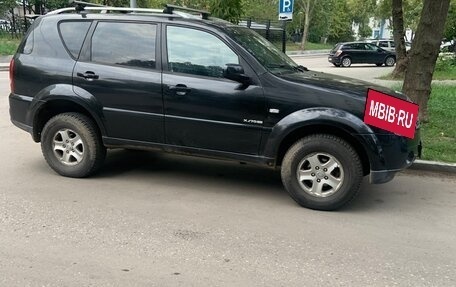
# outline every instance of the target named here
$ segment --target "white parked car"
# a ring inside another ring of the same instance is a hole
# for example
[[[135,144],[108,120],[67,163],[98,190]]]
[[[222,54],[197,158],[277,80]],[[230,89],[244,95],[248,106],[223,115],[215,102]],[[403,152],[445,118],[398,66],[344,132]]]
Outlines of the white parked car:
[[[385,50],[393,52],[395,52],[395,44],[394,40],[371,40],[373,41],[369,41],[369,42],[378,46]],[[411,47],[411,44],[408,42],[406,42],[406,51],[409,51]]]

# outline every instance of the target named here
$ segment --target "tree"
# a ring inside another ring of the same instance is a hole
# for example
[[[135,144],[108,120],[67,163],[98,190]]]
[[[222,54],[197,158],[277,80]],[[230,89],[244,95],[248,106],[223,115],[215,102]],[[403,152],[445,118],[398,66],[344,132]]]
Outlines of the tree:
[[[447,20],[444,35],[445,38],[449,40],[456,39],[456,1],[451,1]]]
[[[392,8],[393,30],[393,35],[395,44],[396,58],[396,66],[392,74],[394,78],[402,78],[407,68],[408,58],[406,53],[405,40],[405,34],[403,12],[403,0],[392,0]]]
[[[372,31],[369,25],[370,18],[374,15],[374,11],[376,11],[376,0],[348,0],[347,3],[349,6],[351,13],[351,17],[354,23],[359,24],[359,29],[358,33],[361,38],[366,38],[372,36]]]
[[[305,18],[304,23],[303,31],[303,35],[300,47],[301,50],[304,50],[307,40],[309,28],[310,23],[311,15],[312,14],[315,0],[301,0],[301,8],[303,9]]]
[[[439,51],[441,41],[449,8],[450,0],[424,0],[420,19],[412,47],[410,51],[410,56],[403,87],[403,92],[414,100],[420,107],[420,119],[425,122],[428,121],[427,105],[430,97],[432,78]]]
[[[240,0],[212,0],[211,5],[211,11],[212,15],[234,23],[238,23],[240,20],[243,12],[242,7],[242,1]]]
[[[329,31],[328,29],[328,40],[332,42],[342,42],[349,41],[353,40],[352,21],[350,13],[350,8],[346,1],[342,1],[336,0],[334,3],[333,11],[339,11],[336,13],[332,13],[328,20]]]
[[[12,9],[17,5],[15,0],[1,0],[0,3],[1,3],[0,8],[0,16],[1,16],[6,12],[11,10]]]

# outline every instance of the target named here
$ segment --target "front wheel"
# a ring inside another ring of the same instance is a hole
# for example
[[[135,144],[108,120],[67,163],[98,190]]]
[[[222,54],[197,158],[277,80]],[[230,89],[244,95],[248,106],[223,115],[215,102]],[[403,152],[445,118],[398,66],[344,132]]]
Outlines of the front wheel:
[[[350,67],[352,63],[352,62],[351,58],[347,57],[344,57],[341,62],[341,66],[344,67]]]
[[[49,166],[60,175],[77,178],[86,177],[96,172],[101,166],[104,160],[106,153],[106,149],[103,145],[95,124],[91,119],[84,115],[77,113],[63,113],[55,116],[48,121],[43,129],[41,137],[41,144],[42,152]]]
[[[359,156],[352,146],[344,140],[336,136],[325,134],[315,134],[304,138],[296,142],[286,153],[282,163],[281,174],[283,183],[290,196],[299,204],[304,207],[320,210],[336,210],[352,200],[358,193],[363,176],[362,164]]]

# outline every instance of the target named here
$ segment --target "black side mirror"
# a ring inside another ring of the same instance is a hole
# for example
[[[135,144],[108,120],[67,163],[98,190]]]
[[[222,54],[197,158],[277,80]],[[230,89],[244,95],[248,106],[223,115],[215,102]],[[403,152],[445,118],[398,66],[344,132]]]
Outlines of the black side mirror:
[[[250,77],[244,74],[244,70],[241,65],[237,64],[226,64],[227,67],[224,71],[224,77],[231,80],[238,82],[244,85],[249,85],[251,82]]]
[[[377,49],[378,52],[381,53],[383,52],[383,49]]]

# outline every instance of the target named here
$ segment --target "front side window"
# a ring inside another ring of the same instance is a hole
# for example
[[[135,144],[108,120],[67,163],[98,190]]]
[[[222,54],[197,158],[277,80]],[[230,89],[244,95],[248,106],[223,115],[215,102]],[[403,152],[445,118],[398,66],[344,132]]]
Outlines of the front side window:
[[[99,22],[92,37],[91,54],[91,60],[98,63],[136,67],[143,68],[156,68],[155,48],[156,36],[156,25],[145,23],[129,23]]]
[[[227,45],[214,35],[203,31],[187,28],[171,26],[167,26],[168,69],[172,72],[182,73],[219,78],[223,78],[223,72],[227,64],[239,64],[239,58]]]

